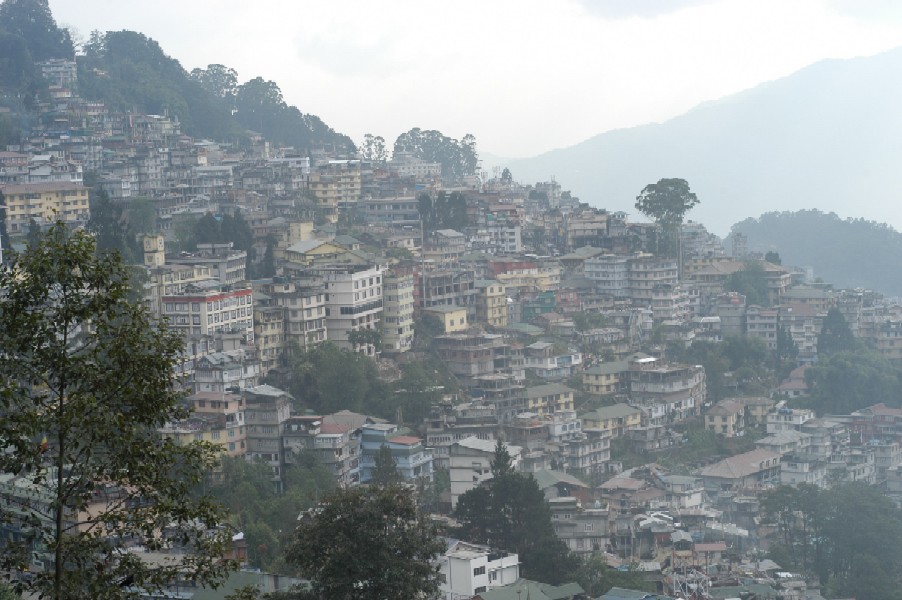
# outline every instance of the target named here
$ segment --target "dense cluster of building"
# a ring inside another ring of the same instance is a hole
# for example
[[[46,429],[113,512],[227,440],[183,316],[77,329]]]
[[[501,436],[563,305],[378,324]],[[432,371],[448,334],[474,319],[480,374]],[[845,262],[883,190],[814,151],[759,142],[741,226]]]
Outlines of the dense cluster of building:
[[[247,149],[184,136],[176,119],[166,115],[117,114],[77,96],[75,62],[50,61],[40,66],[52,83],[45,118],[21,145],[0,151],[0,189],[5,197],[5,229],[14,240],[57,219],[84,226],[90,217],[88,180],[126,210],[138,199],[153,206],[157,232],[143,237],[146,302],[155,315],[185,335],[185,349],[177,369],[188,387],[192,418],[165,428],[172,439],[217,443],[226,455],[262,461],[272,467],[275,485],[301,452],[313,453],[343,487],[369,482],[381,447],[388,447],[404,480],[432,480],[437,469],[449,472],[448,511],[469,490],[490,478],[496,440],[504,440],[517,469],[534,474],[551,506],[556,531],[574,553],[607,553],[610,562],[643,560],[643,570],[660,576],[662,547],[688,568],[662,578],[671,593],[712,583],[702,565],[724,564],[726,553],[764,546],[766,533],[758,520],[758,493],[778,483],[828,485],[841,481],[880,483],[902,503],[902,411],[880,405],[848,415],[821,417],[767,397],[740,397],[709,403],[703,367],[669,362],[654,350],[666,343],[719,342],[731,334],[756,337],[774,350],[783,331],[798,349],[799,370],[773,392],[783,399],[806,394],[804,367],[817,361],[817,339],[829,308],[839,308],[855,335],[895,364],[902,362],[902,308],[866,291],[839,292],[813,281],[812,273],[767,262],[747,251],[743,237],[736,233],[731,254],[697,222],[681,228],[679,259],[650,253],[657,226],[578,202],[553,181],[528,186],[482,172],[464,181],[442,181],[440,165],[400,153],[387,163],[337,155],[325,146],[308,152],[275,147],[257,135]],[[404,425],[357,413],[308,414],[301,399],[263,382],[287,355],[328,342],[385,361],[402,361],[414,353],[415,321],[437,328],[429,346],[459,383],[460,392],[446,395],[424,422]],[[767,429],[755,450],[696,468],[693,475],[674,475],[655,465],[627,472],[611,455],[612,440],[650,456],[686,442],[674,426],[703,416],[706,428],[730,438],[753,428]],[[518,581],[517,556],[456,541],[443,560],[443,572],[463,586],[445,589],[448,598],[469,597]],[[239,211],[252,230],[256,259],[226,243],[201,244],[191,253],[168,251],[183,225],[206,213],[219,217]],[[420,219],[419,197],[457,192],[466,204],[466,225],[428,229]],[[728,288],[729,278],[752,262],[760,266],[766,280],[767,306],[756,306]],[[249,280],[246,270],[271,249],[275,276]],[[600,407],[580,414],[575,401],[580,394]],[[776,569],[746,563],[746,572],[772,577]]]

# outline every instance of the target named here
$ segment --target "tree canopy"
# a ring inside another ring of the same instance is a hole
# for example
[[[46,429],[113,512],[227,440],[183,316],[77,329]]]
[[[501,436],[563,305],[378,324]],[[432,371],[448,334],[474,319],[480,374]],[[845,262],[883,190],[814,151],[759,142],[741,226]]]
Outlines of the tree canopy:
[[[635,208],[661,226],[663,240],[666,246],[661,250],[665,253],[674,253],[677,249],[679,227],[683,222],[685,214],[700,202],[695,193],[690,191],[689,185],[685,179],[670,178],[672,179],[661,179],[656,183],[647,185],[636,198]]]
[[[821,331],[818,336],[817,347],[818,356],[823,357],[842,352],[850,352],[855,350],[858,344],[844,316],[836,307],[829,309],[822,325]]]
[[[467,492],[460,497],[454,513],[455,518],[461,523],[459,534],[462,539],[517,553],[522,564],[521,573],[523,577],[557,585],[566,582],[577,566],[577,562],[570,554],[566,546],[556,535],[552,526],[550,509],[536,481],[532,476],[510,470],[502,465],[509,465],[510,458],[503,443],[498,443],[492,465],[500,470],[488,482]]]
[[[699,203],[696,194],[690,191],[689,185],[685,179],[661,179],[656,183],[647,185],[636,199],[635,208],[664,227],[668,228],[680,225],[686,213]]]
[[[207,496],[193,496],[194,487],[212,465],[217,452],[211,445],[199,442],[181,446],[160,436],[158,428],[186,417],[172,374],[183,345],[179,336],[155,324],[144,305],[130,301],[128,271],[116,254],[96,254],[94,238],[82,231],[72,232],[58,222],[13,260],[10,270],[0,271],[0,340],[0,436],[7,451],[0,454],[0,470],[21,476],[41,503],[30,502],[31,495],[9,496],[0,511],[6,524],[23,534],[0,549],[0,563],[5,573],[16,573],[37,552],[51,567],[16,581],[21,589],[55,599],[78,597],[117,598],[127,593],[115,583],[128,578],[136,586],[151,589],[168,584],[176,577],[201,582],[218,582],[230,564],[220,559],[229,536],[222,528],[225,512]],[[122,550],[125,540],[152,550],[182,548],[171,562],[155,565]]]
[[[811,265],[819,276],[841,288],[861,287],[892,295],[902,295],[902,272],[897,267],[902,261],[902,234],[886,224],[860,219],[843,218],[833,213],[826,213],[816,210],[803,210],[794,212],[770,212],[755,218],[746,219],[733,226],[732,231],[746,235],[749,249],[764,252],[777,247],[783,264]]]
[[[771,546],[771,554],[785,568],[799,569],[817,575],[830,597],[855,597],[861,600],[890,600],[902,598],[901,559],[898,552],[885,552],[885,544],[902,537],[902,511],[877,488],[861,483],[849,483],[825,490],[809,484],[795,486],[780,486],[765,493],[762,503],[762,511],[765,518],[776,527],[776,534]]]
[[[74,47],[69,33],[66,29],[58,27],[50,9],[49,0],[5,0],[0,6],[0,30],[16,35],[24,41],[31,59],[38,62],[54,58],[74,59]]]
[[[437,595],[439,588],[439,571],[434,559],[445,549],[435,527],[418,511],[411,490],[400,486],[391,485],[366,489],[361,487],[337,490],[316,509],[307,513],[294,533],[287,555],[288,562],[298,568],[302,576],[310,579],[315,594],[322,598],[349,600],[401,598],[430,598]]]
[[[437,130],[423,130],[419,128],[414,128],[398,136],[393,147],[394,153],[409,152],[416,157],[428,162],[436,162],[442,164],[442,177],[447,181],[460,182],[467,176],[476,174],[479,162],[475,137],[467,133],[460,141],[446,136]]]

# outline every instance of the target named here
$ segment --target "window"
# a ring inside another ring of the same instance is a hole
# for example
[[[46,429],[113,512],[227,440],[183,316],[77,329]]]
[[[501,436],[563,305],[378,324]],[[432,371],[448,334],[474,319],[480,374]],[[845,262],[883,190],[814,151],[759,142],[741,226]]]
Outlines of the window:
[[[486,591],[486,586],[481,586],[476,588],[475,588],[474,592],[477,594],[481,593]]]
[[[473,570],[473,575],[476,576],[480,575],[484,575],[486,572],[485,566],[480,566],[482,567],[478,567]]]

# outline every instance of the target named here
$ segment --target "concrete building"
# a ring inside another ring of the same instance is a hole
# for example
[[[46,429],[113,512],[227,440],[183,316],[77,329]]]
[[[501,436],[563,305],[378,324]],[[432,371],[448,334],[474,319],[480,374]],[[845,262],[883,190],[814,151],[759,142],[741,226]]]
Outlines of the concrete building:
[[[420,438],[408,435],[400,435],[398,426],[390,423],[375,423],[373,424],[364,424],[361,429],[360,454],[360,480],[362,484],[371,480],[376,464],[376,457],[383,445],[388,447],[394,460],[398,473],[404,481],[416,481],[422,479],[433,481],[433,464],[431,450],[425,448]]]
[[[40,225],[46,225],[59,220],[71,225],[82,226],[88,222],[90,215],[88,196],[88,189],[82,185],[68,182],[53,182],[51,183],[35,183],[4,185],[0,186],[0,191],[4,195],[6,227],[9,235],[15,236],[27,233],[31,220]]]
[[[351,332],[366,330],[381,331],[384,301],[382,276],[385,269],[381,264],[356,268],[344,268],[338,267],[333,270],[323,270],[322,275],[326,297],[326,323],[329,339],[341,347],[355,350],[374,356],[377,348],[372,344],[364,344],[354,348],[349,340]]]
[[[359,483],[359,440],[351,436],[348,425],[333,423],[323,423],[323,416],[290,416],[282,425],[282,438],[283,464],[290,465],[296,462],[300,453],[312,453],[322,465],[330,471],[341,488]]]
[[[237,332],[243,334],[247,343],[253,343],[254,338],[253,317],[253,296],[250,286],[224,286],[217,283],[209,284],[186,285],[181,292],[161,296],[162,314],[167,319],[170,327],[186,335],[206,335],[225,332]]]
[[[288,393],[269,385],[261,385],[244,390],[242,394],[245,400],[245,419],[247,426],[247,451],[246,456],[249,461],[262,461],[272,468],[274,485],[280,490],[283,464],[282,433],[285,423],[290,417],[292,398]]]
[[[507,315],[507,304],[506,287],[497,280],[476,280],[475,285],[476,293],[476,320],[491,327],[504,327],[508,324]]]
[[[383,274],[383,296],[384,302],[382,324],[382,344],[383,352],[390,353],[401,353],[409,351],[412,347],[414,336],[414,279],[412,275],[399,274],[389,270]]]
[[[456,507],[459,497],[468,491],[491,479],[493,475],[491,468],[491,464],[494,458],[497,441],[479,438],[472,436],[452,443],[449,448],[449,467],[451,502],[452,508]],[[511,457],[513,469],[518,470],[522,454],[522,447],[514,445],[506,445],[507,450]]]
[[[453,541],[444,555],[439,557],[440,593],[442,600],[461,600],[465,598],[471,598],[488,590],[514,584],[519,580],[520,576],[518,555],[460,541]]]
[[[645,415],[645,423],[650,426],[665,425],[699,414],[700,407],[704,404],[706,397],[706,381],[704,367],[696,365],[669,364],[652,357],[632,359],[629,363],[630,393],[630,405],[641,409]]]

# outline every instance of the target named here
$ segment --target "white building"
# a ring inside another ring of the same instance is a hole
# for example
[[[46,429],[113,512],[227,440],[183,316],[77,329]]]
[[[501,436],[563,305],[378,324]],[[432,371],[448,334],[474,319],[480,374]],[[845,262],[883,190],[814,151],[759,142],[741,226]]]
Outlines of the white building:
[[[799,431],[804,423],[815,418],[815,414],[813,410],[807,409],[797,409],[781,408],[767,415],[766,432],[770,435],[782,431],[792,430]]]
[[[414,305],[414,280],[412,275],[396,275],[389,271],[385,273],[383,283],[384,307],[382,324],[383,338],[383,350],[392,353],[408,352],[412,346],[414,335],[413,321]]]
[[[621,298],[629,297],[628,278],[628,264],[629,258],[625,256],[609,255],[603,255],[587,259],[584,263],[584,273],[587,278],[594,281],[600,294]]]
[[[215,333],[230,332],[242,333],[247,343],[252,343],[254,338],[253,319],[253,298],[250,286],[222,286],[218,284],[208,285],[199,282],[199,285],[189,285],[180,293],[163,295],[161,299],[162,313],[168,320],[169,327],[179,331],[185,335],[207,335]]]
[[[381,264],[357,269],[351,268],[322,273],[326,296],[326,325],[329,339],[341,347],[353,349],[349,339],[350,332],[366,330],[380,330],[383,313],[383,283],[382,279],[384,268]],[[365,344],[356,349],[371,356],[377,352],[374,344]]]
[[[483,482],[492,479],[491,463],[494,458],[497,442],[472,436],[451,444],[449,451],[449,472],[452,509],[456,507],[459,497],[468,491],[475,488]],[[512,466],[515,470],[519,467],[522,450],[519,446],[506,445],[507,450],[511,457]]]
[[[443,600],[457,600],[468,599],[487,590],[512,584],[519,580],[519,555],[491,549],[487,547],[455,540],[443,556],[439,557],[440,573],[440,592]]]

